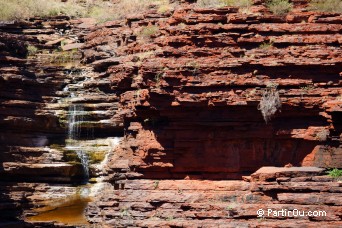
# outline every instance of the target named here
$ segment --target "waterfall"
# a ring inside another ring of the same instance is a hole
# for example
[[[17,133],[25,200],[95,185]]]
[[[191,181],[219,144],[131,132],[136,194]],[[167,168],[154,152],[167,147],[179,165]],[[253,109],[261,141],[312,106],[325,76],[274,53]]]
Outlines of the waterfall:
[[[77,140],[81,139],[81,132],[82,130],[81,125],[84,121],[85,112],[84,109],[83,105],[79,104],[71,104],[69,108],[69,113],[68,111],[69,116],[68,121],[68,140],[66,148],[69,149],[76,151],[76,153],[82,165],[84,171],[85,179],[88,180],[89,178],[89,168],[88,156],[86,152],[78,145]]]

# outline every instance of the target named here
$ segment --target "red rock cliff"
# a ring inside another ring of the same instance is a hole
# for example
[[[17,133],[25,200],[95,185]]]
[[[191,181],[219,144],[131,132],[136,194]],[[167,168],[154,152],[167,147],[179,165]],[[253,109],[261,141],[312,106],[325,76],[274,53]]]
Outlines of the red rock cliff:
[[[1,176],[1,220],[32,215],[32,208],[47,205],[46,199],[59,192],[69,195],[77,190],[73,185],[81,176],[79,164],[72,163],[60,147],[66,141],[65,126],[67,105],[57,102],[71,95],[63,89],[67,86],[79,96],[72,102],[84,104],[97,138],[124,136],[119,145],[109,156],[105,169],[98,171],[92,166],[91,176],[96,177],[101,174],[109,187],[101,189],[86,209],[88,222],[104,227],[211,227],[266,226],[270,227],[307,226],[341,227],[341,183],[327,176],[323,168],[342,168],[342,113],[341,66],[342,18],[340,14],[305,11],[306,1],[292,1],[296,7],[286,16],[275,16],[268,11],[264,1],[255,0],[248,13],[233,7],[203,9],[196,7],[189,1],[183,1],[173,10],[163,13],[152,7],[149,12],[131,16],[124,20],[108,22],[92,28],[84,21],[57,18],[50,22],[38,20],[27,24],[4,25],[0,28],[1,66],[0,70],[1,108]],[[64,36],[54,29],[59,28],[79,36],[85,66],[58,66],[45,63],[51,53],[38,59],[26,58],[28,43],[44,50],[53,50]],[[259,219],[256,213],[258,209],[316,210],[327,211],[327,216],[284,217],[280,219],[270,215]],[[277,104],[275,113],[266,123],[258,105],[271,93],[279,95],[281,106]],[[259,170],[263,166],[285,166],[316,166],[321,168],[266,168]],[[89,80],[84,80],[82,74],[73,75],[70,70],[79,72],[85,70],[89,73]],[[54,226],[50,222],[26,226]],[[50,39],[43,34],[54,34]],[[76,87],[81,82],[82,90]]]
[[[189,5],[176,9],[173,13],[157,14],[156,10],[144,15],[129,17],[126,22],[122,21],[106,23],[87,36],[84,52],[87,63],[92,64],[97,72],[101,72],[99,85],[106,86],[106,90],[120,96],[121,111],[117,114],[124,118],[126,129],[125,145],[113,160],[113,164],[123,159],[145,178],[166,178],[181,179],[190,175],[205,179],[240,179],[242,174],[254,172],[260,167],[270,165],[283,166],[289,163],[300,166],[341,167],[341,161],[341,30],[341,18],[340,14],[307,12],[302,10],[303,1],[295,1],[295,9],[286,16],[282,17],[269,14],[261,1],[256,1],[249,14],[241,13],[237,8],[203,9]],[[258,109],[258,105],[266,91],[275,86],[280,95],[281,107],[271,121],[265,123],[262,114]],[[111,49],[114,53],[109,56],[103,49]]]
[[[341,106],[341,14],[309,12],[304,9],[308,1],[294,1],[295,7],[287,16],[275,16],[268,11],[263,1],[255,1],[250,13],[243,13],[236,8],[204,9],[185,4],[173,12],[158,14],[155,9],[146,14],[128,17],[126,21],[109,22],[97,28],[87,36],[84,48],[85,59],[99,74],[99,79],[95,84],[120,97],[120,108],[115,118],[122,117],[125,127],[125,136],[108,163],[109,181],[114,183],[113,195],[105,194],[89,208],[89,217],[95,221],[117,226],[160,227],[212,227],[265,226],[269,227],[314,226],[337,227],[341,225],[341,211],[340,207],[341,185],[328,178],[323,171],[311,172],[311,168],[289,170],[263,169],[245,179],[252,182],[230,181],[253,173],[263,166],[296,166],[341,167]],[[297,220],[293,215],[282,222],[266,215],[266,220],[257,218],[256,210],[263,207],[293,210],[327,210],[330,217],[303,217]],[[266,124],[258,105],[271,91],[279,95],[281,106]],[[111,54],[102,50],[113,50]],[[258,175],[270,177],[265,179]]]

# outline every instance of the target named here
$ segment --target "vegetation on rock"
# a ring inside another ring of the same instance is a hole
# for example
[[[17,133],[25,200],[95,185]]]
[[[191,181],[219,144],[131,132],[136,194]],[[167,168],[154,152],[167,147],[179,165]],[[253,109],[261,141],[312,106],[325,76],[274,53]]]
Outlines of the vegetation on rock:
[[[252,1],[250,0],[198,0],[196,4],[200,7],[220,7],[229,6],[242,7],[242,8],[251,6],[252,5]]]
[[[275,14],[281,16],[285,15],[291,11],[294,5],[287,0],[268,0],[266,4],[270,11]]]
[[[328,175],[334,178],[338,178],[342,177],[342,170],[336,168],[332,169],[332,170],[328,172]]]
[[[91,164],[94,164],[99,163],[105,159],[106,153],[107,152],[101,151],[93,151],[88,153],[89,159]]]
[[[264,42],[261,44],[260,44],[259,48],[262,49],[271,49],[269,48],[273,47],[273,43],[275,42],[271,41],[269,42]]]
[[[324,12],[329,12],[342,13],[342,1],[340,0],[313,0],[310,2],[309,9],[312,10]]]
[[[279,96],[279,92],[277,90],[277,85],[271,84],[272,85],[267,85],[267,87],[264,92],[260,102],[258,106],[258,110],[260,110],[266,123],[267,123],[278,110],[280,110],[281,106],[281,101]]]
[[[147,26],[142,29],[140,35],[141,33],[141,36],[145,38],[149,38],[159,32],[159,30],[158,26],[152,25],[151,26]]]
[[[60,0],[7,0],[5,1],[0,1],[0,21],[6,21],[26,19],[34,17],[47,17],[60,15],[64,15],[72,17],[90,17],[94,18],[99,22],[103,22],[116,19],[121,19],[130,14],[137,14],[146,10],[152,5],[155,5],[160,12],[165,12],[173,8],[175,4],[171,4],[166,0],[122,0],[115,3],[100,0],[98,1],[88,1],[70,0],[63,2]]]
[[[38,48],[32,45],[28,45],[27,48],[27,54],[28,56],[32,56],[36,54],[37,54],[38,50]]]
[[[41,17],[45,17],[54,16],[61,14],[71,16],[83,16],[84,12],[84,8],[80,5],[75,3],[75,1],[70,1],[63,3],[57,0],[7,0],[5,1],[0,1],[0,20],[7,21],[13,20],[26,19],[37,16]]]

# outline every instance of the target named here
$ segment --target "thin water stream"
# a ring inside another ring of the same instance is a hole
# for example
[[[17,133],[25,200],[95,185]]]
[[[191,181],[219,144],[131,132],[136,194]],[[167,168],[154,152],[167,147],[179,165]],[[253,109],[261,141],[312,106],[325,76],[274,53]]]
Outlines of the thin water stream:
[[[34,222],[55,222],[84,227],[89,225],[85,215],[85,210],[89,202],[96,199],[104,189],[111,188],[110,184],[103,182],[103,172],[105,164],[108,162],[108,157],[111,151],[120,143],[120,137],[94,138],[94,130],[93,125],[89,125],[91,115],[97,114],[95,110],[88,111],[90,103],[78,103],[84,92],[83,81],[88,79],[85,74],[81,72],[73,76],[73,83],[67,85],[63,90],[64,94],[68,94],[68,98],[61,99],[59,103],[64,107],[68,103],[67,120],[67,127],[66,138],[64,147],[64,151],[77,156],[77,160],[70,160],[70,162],[80,162],[82,166],[83,174],[82,186],[68,186],[67,188],[72,189],[72,193],[61,197],[53,194],[45,194],[49,197],[39,206],[43,206],[32,211],[37,215],[27,217],[27,221]],[[91,175],[90,168],[98,173],[94,176],[98,176],[93,184],[88,183]],[[60,190],[62,196],[64,190],[62,186]],[[77,78],[84,78],[79,80]]]
[[[84,120],[86,113],[82,104],[71,104],[69,108],[69,111],[68,116],[69,114],[68,122],[68,141],[67,139],[66,149],[75,151],[81,163],[83,168],[84,178],[84,182],[88,182],[89,176],[89,159],[87,154],[79,144],[77,141],[81,139],[81,126]]]

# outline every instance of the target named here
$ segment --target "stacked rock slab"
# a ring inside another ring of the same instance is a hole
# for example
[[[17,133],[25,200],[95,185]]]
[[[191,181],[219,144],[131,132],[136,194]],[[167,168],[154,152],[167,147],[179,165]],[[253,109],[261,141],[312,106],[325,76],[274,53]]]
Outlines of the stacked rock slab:
[[[296,167],[286,168],[264,167],[242,181],[224,180],[219,181],[211,180],[126,180],[124,190],[118,189],[105,194],[88,208],[88,214],[92,221],[100,224],[104,227],[241,227],[314,227],[318,225],[325,227],[338,227],[342,225],[341,218],[341,192],[342,188],[341,184],[332,178],[324,175],[324,169],[311,167]],[[321,216],[308,216],[308,212],[321,213]],[[257,210],[263,210],[264,214],[258,217]],[[293,214],[287,214],[289,210]]]
[[[62,151],[51,145],[64,143],[66,127],[61,124],[66,118],[57,114],[67,110],[56,101],[67,96],[62,89],[74,80],[67,66],[47,66],[44,58],[26,58],[28,43],[42,49],[55,49],[60,43],[60,32],[55,29],[70,30],[71,35],[78,34],[83,44],[69,47],[82,47],[84,63],[95,71],[93,79],[83,83],[85,92],[79,102],[89,103],[96,110],[110,111],[98,119],[99,133],[104,132],[109,138],[119,132],[125,136],[104,170],[105,180],[113,187],[104,189],[87,208],[86,213],[89,222],[104,227],[225,227],[254,226],[283,227],[306,226],[341,227],[341,182],[326,176],[324,170],[313,168],[269,168],[256,171],[262,166],[313,166],[325,168],[342,168],[342,150],[341,146],[342,120],[341,66],[342,18],[340,14],[304,11],[307,1],[294,1],[295,9],[286,16],[275,16],[268,11],[264,1],[255,0],[253,5],[247,13],[234,7],[203,9],[194,7],[191,1],[184,1],[172,11],[161,13],[155,8],[146,13],[130,16],[125,20],[106,22],[90,30],[87,21],[71,20],[62,17],[49,21],[39,19],[19,24],[1,25],[0,44],[1,49],[0,78],[1,108],[0,118],[1,130],[1,174],[0,199],[1,221],[24,220],[23,214],[30,215],[35,205],[44,206],[44,201],[56,192],[65,192],[67,197],[76,191],[70,184],[80,176],[80,168],[65,161]],[[257,106],[266,90],[276,87],[282,103],[281,110],[266,124]],[[257,209],[319,210],[327,212],[327,216],[276,218],[272,216],[257,217]],[[50,223],[35,226],[55,226]]]
[[[116,176],[124,179],[139,176],[155,179],[183,179],[188,176],[201,179],[239,179],[263,166],[275,165],[280,167],[290,163],[295,166],[341,167],[341,50],[341,14],[310,12],[304,10],[304,1],[295,2],[295,9],[286,16],[277,16],[267,12],[264,1],[256,1],[248,13],[233,7],[210,9],[197,8],[192,4],[177,8],[172,12],[161,14],[154,10],[142,15],[128,17],[126,21],[116,21],[104,23],[87,36],[84,48],[85,61],[94,67],[108,83],[106,88],[120,98],[120,111],[117,115],[125,120],[126,136],[121,148],[112,159],[112,169]],[[265,123],[258,105],[266,91],[275,86],[280,96],[281,108],[269,122]],[[123,163],[134,172],[117,174]],[[105,86],[104,82],[98,81],[99,86]],[[112,50],[111,54],[99,50]]]
[[[204,9],[185,4],[171,12],[161,14],[155,9],[141,15],[129,16],[126,21],[105,22],[86,37],[86,43],[83,48],[86,62],[105,79],[109,79],[107,89],[121,98],[118,116],[125,120],[125,137],[108,164],[108,181],[114,184],[115,190],[104,194],[89,206],[87,213],[92,222],[108,226],[127,227],[222,227],[257,226],[279,227],[312,226],[337,227],[341,225],[340,193],[341,183],[327,176],[323,169],[313,172],[296,168],[292,171],[270,169],[264,176],[273,173],[271,178],[259,179],[257,173],[246,179],[250,182],[236,181],[264,166],[292,167],[297,166],[332,168],[342,168],[341,129],[341,40],[341,14],[312,12],[305,10],[308,1],[294,1],[295,8],[286,16],[272,15],[265,6],[265,1],[255,1],[248,13],[233,7]],[[282,107],[269,122],[265,122],[257,105],[269,88],[276,88],[280,96]],[[328,215],[324,217],[283,217],[279,219],[269,216],[258,218],[256,210],[267,209],[327,210]],[[98,50],[113,50],[111,54]]]
[[[60,16],[46,19],[34,18],[30,21],[14,22],[8,22],[0,24],[0,99],[1,106],[0,117],[0,159],[1,163],[0,176],[0,227],[12,225],[17,228],[23,226],[24,215],[28,216],[36,214],[34,209],[48,205],[57,204],[73,197],[78,194],[77,183],[81,182],[83,178],[82,168],[79,163],[70,160],[63,148],[66,144],[68,125],[68,111],[71,100],[70,93],[78,93],[77,88],[78,84],[83,83],[85,75],[89,78],[96,77],[85,65],[80,64],[82,54],[76,49],[82,46],[83,37],[94,24],[90,19],[71,20],[69,17]],[[115,112],[117,97],[106,94],[97,89],[84,86],[81,91],[87,95],[80,94],[80,97],[73,98],[72,102],[84,104],[92,126],[92,136],[101,138],[109,132],[121,134],[123,128],[110,121]],[[91,170],[91,177],[98,175],[96,170]],[[49,222],[42,226],[53,226]],[[25,224],[34,227],[39,225]]]

